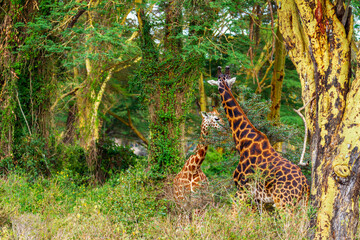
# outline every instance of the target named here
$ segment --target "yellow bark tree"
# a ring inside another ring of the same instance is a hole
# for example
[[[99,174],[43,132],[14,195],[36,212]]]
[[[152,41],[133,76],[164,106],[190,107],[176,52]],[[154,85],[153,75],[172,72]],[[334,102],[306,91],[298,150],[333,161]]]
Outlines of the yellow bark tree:
[[[351,80],[350,60],[351,56],[351,42],[353,30],[353,20],[351,14],[351,8],[341,0],[334,3],[329,0],[312,0],[308,1],[300,0],[277,0],[280,27],[288,53],[294,64],[299,74],[302,86],[302,96],[304,104],[311,102],[305,110],[307,124],[309,128],[311,143],[312,179],[311,202],[316,211],[311,220],[311,238],[318,239],[349,239],[354,238],[359,220],[359,199],[360,131],[360,71],[356,75],[356,79]]]
[[[207,107],[206,100],[206,95],[204,86],[203,77],[203,73],[200,74],[199,83],[199,89],[200,101],[199,99],[200,106],[200,110],[202,111],[206,111],[206,105]]]
[[[74,95],[75,99],[75,104],[70,107],[69,118],[73,118],[66,126],[71,133],[66,133],[64,141],[71,142],[75,133],[78,138],[80,146],[84,148],[86,152],[86,158],[89,169],[92,173],[95,180],[99,180],[99,165],[96,144],[100,136],[101,120],[99,115],[106,88],[114,73],[121,71],[140,61],[141,57],[137,56],[131,58],[131,54],[127,55],[121,52],[119,46],[113,43],[114,41],[122,42],[125,49],[130,45],[133,39],[137,36],[137,32],[124,34],[126,30],[120,30],[116,38],[109,40],[107,31],[112,29],[113,20],[112,10],[104,13],[102,8],[101,1],[91,1],[86,5],[82,5],[76,9],[78,13],[73,17],[65,16],[63,26],[67,26],[68,29],[73,28],[78,20],[80,27],[86,33],[80,38],[79,45],[85,46],[80,51],[72,54],[80,57],[73,60],[78,63],[74,65],[74,74],[73,78],[77,85],[73,90],[58,97],[51,109],[52,112],[59,101],[70,95]],[[121,18],[117,20],[123,27],[130,11],[136,5],[132,4],[126,8],[118,10]],[[111,8],[115,6],[110,4],[105,7]],[[73,32],[73,37],[78,37],[77,33]]]
[[[280,112],[281,98],[283,81],[285,74],[284,67],[285,69],[285,58],[286,54],[285,47],[283,42],[283,38],[278,26],[277,28],[275,42],[275,53],[274,66],[272,78],[271,83],[271,103],[270,111],[268,115],[269,120],[273,121],[273,125],[278,126],[280,123]],[[277,142],[273,147],[278,151],[282,151],[282,142]]]

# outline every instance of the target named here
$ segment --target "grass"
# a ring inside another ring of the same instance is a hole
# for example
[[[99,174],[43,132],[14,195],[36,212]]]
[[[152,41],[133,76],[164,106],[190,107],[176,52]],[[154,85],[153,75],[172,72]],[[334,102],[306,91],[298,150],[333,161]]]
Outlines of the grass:
[[[176,208],[166,181],[161,183],[152,183],[140,168],[133,168],[125,172],[114,176],[103,185],[95,187],[82,184],[78,177],[68,171],[60,172],[48,179],[40,178],[34,181],[23,175],[11,174],[6,178],[0,179],[0,239],[306,239],[306,232],[309,222],[307,216],[307,207],[301,208],[293,215],[282,212],[273,214],[253,212],[250,207],[242,206],[237,217],[232,217],[231,210],[231,198],[233,187],[230,181],[220,183],[215,181],[210,186],[208,194],[212,200],[207,205],[202,215],[194,216],[190,222],[187,214]]]

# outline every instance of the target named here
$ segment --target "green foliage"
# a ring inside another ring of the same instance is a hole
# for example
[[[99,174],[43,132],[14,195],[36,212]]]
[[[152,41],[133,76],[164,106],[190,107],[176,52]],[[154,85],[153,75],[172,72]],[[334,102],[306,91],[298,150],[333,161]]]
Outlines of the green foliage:
[[[12,148],[12,140],[14,136],[14,127],[16,119],[16,116],[13,114],[15,109],[16,109],[15,92],[16,81],[11,81],[8,83],[0,81],[1,84],[6,84],[3,89],[7,96],[3,98],[0,98],[0,100],[4,105],[0,107],[0,120],[1,118],[0,127],[0,155],[7,159],[11,158],[13,153]],[[4,71],[2,74],[9,74]]]
[[[182,150],[181,145],[185,117],[188,112],[192,98],[192,91],[194,80],[199,75],[194,72],[195,63],[194,58],[188,57],[189,53],[179,54],[185,52],[178,40],[182,35],[176,31],[171,34],[166,41],[168,42],[163,51],[167,51],[162,56],[162,61],[158,60],[160,50],[155,47],[150,31],[151,26],[148,19],[143,15],[143,25],[141,41],[141,45],[143,53],[143,61],[137,76],[134,80],[133,85],[140,87],[143,101],[148,105],[150,122],[149,126],[151,143],[149,148],[150,160],[152,165],[151,174],[154,178],[160,178],[164,176],[164,173],[171,171],[171,167],[178,165]],[[172,19],[177,22],[180,19]],[[180,21],[175,24],[181,25]]]
[[[59,154],[54,146],[48,145],[49,143],[45,139],[40,136],[34,134],[30,136],[22,137],[16,145],[14,150],[16,154],[15,159],[19,159],[15,167],[19,170],[24,172],[35,178],[36,178],[40,175],[50,175],[54,169],[58,168],[59,161],[53,157],[57,154]]]
[[[192,223],[182,214],[174,213],[171,202],[164,193],[164,185],[154,185],[143,170],[144,162],[140,162],[135,167],[116,175],[112,175],[103,186],[93,186],[84,184],[69,171],[61,171],[49,179],[43,177],[31,182],[25,175],[10,174],[7,179],[0,179],[0,237],[7,239],[10,235],[19,237],[23,236],[21,230],[25,229],[27,236],[43,239],[88,239],[156,239],[160,238],[181,239],[189,238],[200,239],[207,238],[216,239],[220,236],[227,239],[273,239],[277,238],[292,239],[306,239],[306,230],[309,223],[306,206],[291,214],[281,211],[273,215],[264,212],[260,214],[245,206],[240,206],[238,216],[231,218],[231,196],[226,194],[227,202],[208,206],[201,216],[194,215]]]
[[[209,148],[206,157],[206,159],[202,165],[202,168],[206,176],[210,179],[218,181],[220,179],[227,180],[231,179],[231,177],[239,161],[239,156],[237,152],[232,149],[233,147],[223,143],[218,145],[222,145],[224,154],[217,151],[212,147]],[[230,185],[233,185],[232,180]]]
[[[237,219],[229,221],[231,197],[235,190],[231,177],[239,159],[229,129],[222,130],[223,137],[214,128],[206,139],[211,145],[202,168],[212,184],[210,191],[218,206],[209,206],[202,218],[184,225],[179,215],[174,215],[173,203],[167,189],[168,182],[164,178],[178,171],[186,158],[184,151],[186,143],[197,145],[200,132],[200,120],[196,103],[199,75],[216,76],[217,65],[230,65],[232,73],[239,79],[232,90],[252,123],[269,137],[271,142],[285,142],[288,146],[282,155],[297,164],[302,149],[303,123],[293,110],[302,106],[301,85],[294,65],[287,57],[281,105],[281,126],[275,127],[267,119],[270,91],[269,85],[271,77],[273,56],[269,47],[263,64],[254,76],[253,71],[266,45],[273,42],[271,26],[276,22],[276,7],[270,15],[268,2],[263,0],[239,1],[179,1],[171,13],[167,2],[144,1],[139,5],[131,1],[34,1],[13,0],[1,2],[0,24],[6,27],[1,35],[0,82],[0,175],[5,177],[0,181],[0,239],[22,238],[13,233],[18,219],[29,219],[41,233],[38,237],[45,239],[86,239],[107,238],[111,239],[170,238],[215,238],[219,236],[230,239],[269,238],[305,238],[305,234],[297,232],[297,226],[307,221],[300,217],[290,225],[287,216],[276,219],[270,216],[253,214],[245,208]],[[148,159],[136,156],[129,147],[115,145],[112,138],[120,138],[126,142],[138,142],[138,137],[131,128],[106,114],[109,109],[129,122],[128,110],[134,127],[150,140]],[[80,146],[82,140],[99,128],[101,137],[96,143],[96,166],[89,166],[89,151]],[[211,97],[211,105],[220,105],[218,90],[205,83],[206,95]],[[359,2],[352,1],[355,24],[354,37],[358,39]],[[89,170],[97,169],[103,185],[89,186],[93,172]],[[254,94],[258,86],[257,81],[264,78],[262,93]],[[311,165],[301,169],[310,180]],[[69,132],[73,134],[70,143],[63,143]],[[82,9],[86,11],[74,22],[75,17]],[[77,120],[86,115],[82,127]],[[308,148],[304,159],[310,160]],[[134,19],[139,15],[143,25]],[[226,127],[227,120],[220,108]],[[93,109],[98,102],[99,109]]]
[[[83,183],[87,181],[80,174],[74,174],[71,170],[66,170],[56,173],[50,178],[39,178],[33,181],[23,174],[10,174],[7,179],[0,179],[0,209],[12,209],[12,220],[14,225],[18,216],[46,216],[46,228],[45,233],[46,238],[53,238],[58,234],[68,228],[69,233],[73,234],[71,238],[77,236],[82,233],[80,227],[82,220],[87,227],[96,225],[95,229],[103,233],[102,237],[107,235],[106,231],[110,231],[111,239],[119,239],[115,237],[124,234],[132,234],[138,229],[142,229],[147,227],[151,218],[164,216],[167,210],[166,205],[167,201],[163,199],[157,199],[158,190],[149,181],[148,177],[143,170],[143,166],[144,162],[140,161],[137,166],[119,174],[113,174],[104,185],[95,187]],[[108,223],[107,228],[102,229],[102,222]],[[35,222],[34,219],[29,221],[30,225]],[[87,228],[86,233],[93,231]]]
[[[105,200],[103,203],[102,210],[106,213],[115,216],[114,222],[120,222],[128,231],[133,229],[134,225],[138,224],[145,227],[149,219],[155,216],[159,217],[166,215],[166,199],[160,199],[156,200],[157,196],[156,196],[159,192],[158,188],[149,183],[148,175],[144,173],[142,164],[138,164],[136,168],[130,170],[122,173],[118,176],[110,180],[102,189],[107,192]]]
[[[250,121],[255,127],[266,135],[270,141],[271,144],[274,144],[278,142],[282,142],[286,141],[292,137],[293,135],[297,135],[299,131],[295,125],[286,124],[282,124],[279,126],[274,126],[272,122],[267,118],[270,108],[271,102],[260,98],[261,96],[253,93],[252,89],[242,87],[240,86],[237,91],[243,100],[238,102],[243,109],[245,113],[248,117]]]
[[[10,171],[14,171],[18,173],[26,175],[30,179],[34,180],[43,177],[54,176],[56,172],[66,171],[71,174],[73,179],[78,179],[82,181],[90,179],[91,174],[87,165],[85,151],[78,145],[68,145],[61,143],[56,143],[55,136],[50,136],[50,141],[45,141],[43,137],[39,135],[33,134],[34,135],[23,137],[15,146],[14,152],[16,152],[15,161],[10,158],[3,159],[0,164],[1,176]],[[98,142],[99,153],[101,161],[99,167],[102,175],[103,181],[115,173],[118,173],[127,169],[131,166],[134,166],[138,158],[129,147],[119,146],[109,139]]]
[[[76,144],[72,145],[67,145],[63,144],[65,145],[60,145],[61,149],[61,153],[59,157],[59,159],[61,159],[62,166],[60,167],[62,168],[57,171],[69,171],[73,173],[73,174],[77,174],[81,176],[84,176],[84,178],[89,178],[89,171],[88,167],[86,163],[85,152],[83,148]]]
[[[132,151],[129,146],[120,146],[110,139],[104,139],[98,143],[98,148],[101,161],[100,167],[105,179],[113,175],[113,173],[117,173],[124,170],[128,169],[130,166],[134,166],[138,158]]]

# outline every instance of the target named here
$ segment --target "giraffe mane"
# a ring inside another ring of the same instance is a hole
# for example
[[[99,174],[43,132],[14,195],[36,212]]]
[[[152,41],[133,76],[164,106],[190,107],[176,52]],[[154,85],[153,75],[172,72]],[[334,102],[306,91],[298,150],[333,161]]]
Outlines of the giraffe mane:
[[[231,90],[230,89],[227,85],[224,79],[220,77],[220,81],[224,84],[224,86],[230,95],[231,99],[232,98],[239,110],[242,114],[243,116],[254,130],[259,134],[266,138],[267,139],[268,139],[266,135],[257,129],[251,122],[248,118],[247,116],[242,109],[233,95]]]

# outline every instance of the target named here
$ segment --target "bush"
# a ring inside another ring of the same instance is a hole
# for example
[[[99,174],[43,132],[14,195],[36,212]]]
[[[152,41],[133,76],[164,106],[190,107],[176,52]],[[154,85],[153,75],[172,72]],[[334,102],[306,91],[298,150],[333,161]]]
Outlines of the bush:
[[[61,161],[58,161],[58,157],[61,153],[61,149],[55,142],[54,136],[50,136],[49,139],[45,139],[36,133],[31,135],[27,135],[20,138],[19,141],[14,144],[14,157],[12,162],[8,161],[3,162],[0,164],[5,164],[8,166],[1,166],[4,168],[13,169],[18,172],[25,173],[33,179],[34,179],[40,176],[48,176],[57,170],[61,169]]]
[[[33,181],[40,177],[48,177],[62,171],[67,171],[74,179],[78,179],[82,183],[91,176],[86,160],[86,154],[84,149],[77,144],[66,144],[61,141],[57,142],[55,136],[50,136],[48,140],[36,134],[22,136],[14,145],[14,150],[15,156],[2,159],[0,162],[0,175],[5,175],[12,171],[23,175],[27,175],[29,180]],[[126,170],[131,166],[134,166],[137,159],[138,158],[129,147],[119,146],[109,139],[103,139],[97,144],[98,150],[98,156],[100,164],[98,165],[103,181],[114,173]]]
[[[143,170],[144,163],[140,161],[136,166],[120,173],[111,175],[107,182],[101,186],[95,186],[79,183],[74,177],[74,173],[70,171],[63,171],[56,173],[50,178],[39,177],[31,181],[25,175],[10,173],[7,179],[0,179],[0,209],[11,209],[11,216],[7,217],[13,225],[13,234],[19,238],[24,237],[22,229],[27,229],[27,233],[39,239],[83,239],[87,238],[94,239],[117,239],[127,236],[133,237],[135,232],[148,227],[150,218],[160,218],[166,215],[166,200],[158,198],[159,190],[152,184],[147,175]],[[25,223],[22,219],[27,219]]]
[[[135,155],[129,146],[120,146],[115,143],[112,139],[107,138],[101,140],[97,145],[99,153],[98,155],[100,163],[100,169],[103,180],[108,179],[113,173],[118,173],[127,169],[131,166],[134,166],[138,157]]]

